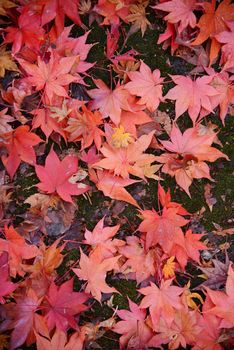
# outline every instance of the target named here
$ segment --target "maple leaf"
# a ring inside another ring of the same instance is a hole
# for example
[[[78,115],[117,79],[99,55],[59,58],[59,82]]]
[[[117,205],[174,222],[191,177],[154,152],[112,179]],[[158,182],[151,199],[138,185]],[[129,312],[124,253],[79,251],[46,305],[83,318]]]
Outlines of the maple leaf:
[[[21,277],[25,274],[22,267],[23,260],[27,259],[31,259],[35,257],[39,252],[37,247],[33,245],[30,245],[26,243],[24,238],[19,235],[14,229],[12,225],[9,228],[5,225],[5,235],[6,239],[0,239],[0,252],[7,252],[9,255],[9,259],[10,275],[15,278],[18,273]]]
[[[13,42],[12,51],[13,55],[17,54],[22,48],[24,45],[33,51],[39,51],[40,45],[44,37],[44,30],[41,26],[40,15],[30,12],[30,8],[25,6],[22,11],[18,19],[18,27],[8,27],[4,30],[7,32],[4,43],[9,43]]]
[[[205,235],[201,234],[194,234],[191,230],[187,230],[185,234],[185,236],[178,237],[175,242],[170,252],[170,255],[175,255],[177,260],[182,268],[183,269],[184,269],[187,263],[188,259],[189,258],[197,262],[198,264],[200,261],[200,255],[199,250],[202,250],[207,249],[207,246],[202,242],[199,240]]]
[[[162,92],[162,83],[164,79],[160,77],[160,71],[156,68],[152,73],[150,68],[141,60],[140,71],[138,72],[129,72],[128,75],[131,81],[126,84],[125,87],[131,94],[134,94],[140,97],[139,101],[137,103],[141,105],[145,105],[152,113],[156,109],[161,101],[163,101]]]
[[[233,311],[234,305],[234,295],[233,291],[234,287],[234,270],[232,264],[230,264],[229,267],[228,271],[228,275],[226,283],[225,293],[220,291],[214,291],[207,287],[206,288],[207,293],[215,307],[211,307],[209,311],[208,312],[221,318],[222,320],[220,326],[220,328],[229,328],[234,327]]]
[[[172,1],[167,1],[157,5],[153,7],[154,9],[161,10],[170,13],[164,17],[164,20],[168,21],[170,23],[175,24],[179,23],[178,29],[179,35],[186,27],[191,26],[189,27],[194,28],[196,25],[196,17],[193,11],[195,10],[196,1],[194,0],[170,0]]]
[[[67,125],[65,129],[69,134],[69,138],[68,138],[70,142],[74,142],[81,141],[81,150],[82,150],[92,145],[93,141],[99,151],[102,141],[102,136],[104,136],[104,132],[97,127],[103,124],[102,116],[100,112],[96,111],[94,113],[87,109],[87,108],[84,104],[82,107],[82,112],[76,112],[74,116],[69,117]]]
[[[118,128],[113,128],[113,131],[111,137],[111,144],[116,148],[124,148],[128,146],[128,144],[132,143],[133,142],[133,138],[130,133],[125,132],[124,128],[121,124]]]
[[[217,90],[211,85],[212,77],[206,76],[200,77],[193,81],[190,77],[186,76],[175,75],[171,77],[175,84],[177,84],[174,88],[170,89],[168,93],[166,94],[165,99],[169,99],[176,100],[175,106],[176,114],[176,119],[180,116],[187,110],[190,117],[194,125],[198,117],[202,107],[206,111],[211,113],[213,112],[213,108],[210,97],[218,95]]]
[[[175,176],[176,181],[180,187],[184,189],[190,197],[189,188],[194,178],[206,178],[211,179],[208,166],[204,161],[206,160],[212,162],[216,161],[219,157],[225,157],[228,161],[228,157],[220,151],[210,145],[214,142],[216,136],[215,134],[209,135],[199,135],[197,128],[189,128],[182,134],[178,128],[174,125],[171,132],[171,141],[161,141],[164,147],[171,152],[176,152],[173,154],[166,153],[156,158],[157,161],[166,164],[162,167],[162,171],[171,175],[171,176]]]
[[[92,146],[87,152],[83,151],[82,150],[80,159],[84,162],[88,164],[88,166],[90,166],[98,161],[100,158],[96,151],[97,151],[95,146]]]
[[[117,315],[121,318],[121,321],[117,322],[111,330],[121,335],[120,340],[120,349],[131,348],[140,349],[148,343],[153,334],[151,329],[147,326],[146,321],[146,311],[142,309],[128,298],[129,305],[130,311],[126,310],[121,310],[117,311]]]
[[[201,288],[203,286],[209,287],[211,289],[217,290],[221,288],[221,287],[225,285],[227,278],[228,269],[230,264],[229,259],[227,254],[225,263],[221,262],[221,261],[216,259],[212,259],[213,266],[209,267],[199,267],[200,270],[205,274],[206,280],[206,281],[201,284]]]
[[[65,27],[61,34],[55,38],[50,39],[53,40],[56,47],[55,49],[59,54],[61,56],[77,56],[78,60],[76,61],[75,68],[76,72],[81,73],[85,72],[96,63],[92,63],[86,62],[87,57],[90,50],[95,44],[87,44],[86,41],[90,31],[89,31],[82,35],[77,38],[73,38],[69,35],[74,25],[70,25],[72,26]]]
[[[32,129],[38,128],[39,126],[46,136],[47,140],[53,131],[59,133],[65,140],[66,138],[65,134],[64,132],[57,121],[52,116],[51,110],[45,108],[41,109],[36,109],[32,111],[33,115],[34,115],[32,125]]]
[[[149,277],[155,275],[155,259],[153,249],[146,252],[144,248],[143,241],[138,238],[139,237],[133,236],[129,236],[131,237],[126,237],[126,245],[118,249],[121,255],[127,259],[123,265],[121,266],[121,270],[123,274],[133,273],[135,274],[135,278],[138,284],[140,283]]]
[[[224,125],[224,121],[227,114],[229,105],[234,104],[234,97],[233,82],[231,78],[230,80],[228,73],[226,72],[217,73],[212,69],[207,69],[207,71],[213,79],[212,80],[210,84],[212,86],[217,90],[218,94],[217,96],[214,96],[210,98],[212,104],[214,109],[218,104],[220,108],[220,113],[219,115]]]
[[[130,33],[134,33],[140,29],[141,29],[142,37],[143,37],[148,26],[151,26],[151,24],[148,19],[147,19],[145,10],[149,2],[150,1],[143,1],[142,3],[138,4],[134,4],[130,5],[129,9],[130,13],[126,18],[127,21],[131,23],[132,23],[132,25],[130,29]]]
[[[0,0],[0,15],[3,16],[7,16],[7,10],[12,8],[16,7],[16,4],[11,1],[7,0]]]
[[[195,346],[191,349],[196,350],[204,349],[215,350],[223,350],[223,347],[220,343],[219,345],[220,328],[219,328],[221,320],[217,317],[214,315],[209,313],[209,311],[213,305],[211,300],[209,296],[207,294],[207,296],[204,303],[202,308],[203,314],[198,317],[198,321],[197,323],[201,328],[200,334],[198,334],[198,335]]]
[[[7,252],[4,252],[0,254],[0,303],[4,304],[5,302],[4,298],[3,297],[8,295],[12,293],[18,286],[18,284],[15,284],[9,280],[9,271],[8,260],[8,256]]]
[[[7,123],[14,121],[14,118],[11,116],[7,114],[6,114],[8,109],[6,108],[0,111],[0,137],[5,134],[12,131],[12,128],[10,124]],[[4,141],[4,136],[3,139]]]
[[[151,347],[162,345],[157,341],[163,339],[163,343],[168,343],[169,349],[174,350],[180,348],[180,344],[184,349],[188,345],[193,345],[196,343],[199,333],[200,335],[201,327],[197,325],[197,313],[194,311],[189,311],[184,308],[180,310],[176,310],[173,322],[169,327],[163,318],[160,321],[157,330],[160,334],[155,336],[150,340],[149,345]]]
[[[23,125],[18,127],[7,136],[4,144],[9,154],[8,156],[3,155],[2,160],[5,167],[12,179],[16,171],[20,164],[21,160],[32,165],[36,163],[36,156],[33,147],[34,146],[43,141],[40,137],[33,133],[29,131],[29,126]]]
[[[31,273],[31,277],[32,275],[35,279],[35,276],[39,274],[43,274],[47,276],[53,276],[54,273],[56,268],[62,263],[64,256],[62,252],[64,248],[64,244],[58,247],[59,242],[60,244],[60,239],[59,239],[54,242],[54,243],[47,247],[43,242],[40,242],[39,250],[37,256],[35,257],[33,265],[30,265],[24,266],[24,270]]]
[[[175,276],[175,261],[174,263],[175,256],[170,256],[172,257],[168,258],[163,267],[162,271],[165,278],[165,279],[172,278]]]
[[[106,171],[97,170],[97,174],[93,172],[90,179],[94,182],[95,182],[98,189],[104,193],[104,195],[114,199],[124,201],[133,205],[139,208],[139,206],[135,199],[130,195],[124,187],[128,186],[135,183],[139,182],[139,180],[125,179],[122,178],[118,176],[115,176]]]
[[[69,2],[65,2],[62,0],[47,0],[49,1],[44,1],[45,4],[42,11],[41,22],[42,20],[42,27],[43,26],[54,19],[55,19],[55,23],[58,34],[62,32],[64,28],[64,23],[65,15],[68,17],[75,23],[79,26],[81,25],[81,21],[78,12],[78,8],[79,0],[70,0]]]
[[[42,316],[35,313],[39,308],[41,301],[37,296],[33,289],[29,289],[25,295],[23,294],[16,298],[15,299],[16,303],[11,303],[7,305],[6,311],[7,317],[7,321],[6,325],[3,324],[3,330],[14,328],[11,334],[11,338],[9,346],[9,350],[13,350],[18,348],[26,342],[32,343],[34,338],[34,329],[39,329],[44,333],[42,334],[47,334],[46,327],[43,323]]]
[[[91,293],[94,298],[101,302],[101,293],[109,293],[118,292],[115,288],[108,286],[105,281],[106,276],[107,272],[117,268],[117,263],[120,257],[120,256],[113,257],[111,258],[103,259],[99,251],[96,250],[96,254],[91,254],[89,258],[80,248],[80,255],[81,253],[80,262],[80,268],[76,268],[72,269],[75,274],[81,279],[87,281],[87,284],[85,290],[87,293]]]
[[[164,33],[160,34],[158,39],[157,44],[160,44],[164,42],[163,47],[165,49],[167,49],[170,45],[171,49],[171,54],[173,55],[176,49],[177,50],[179,46],[179,45],[176,41],[177,33],[174,25],[168,22],[167,25],[166,29]]]
[[[177,287],[172,285],[171,287],[172,279],[166,281],[162,280],[161,284],[159,289],[154,283],[150,282],[150,286],[140,289],[139,292],[146,296],[142,300],[140,304],[140,308],[149,308],[149,310],[153,325],[154,329],[157,329],[160,317],[166,322],[169,327],[172,323],[175,315],[175,309],[181,309],[182,305],[179,296],[183,293],[183,288]]]
[[[47,193],[53,193],[55,192],[65,201],[72,203],[71,195],[79,195],[85,193],[90,187],[81,183],[72,183],[71,178],[78,170],[78,158],[73,155],[69,155],[65,157],[61,162],[53,149],[51,149],[46,159],[44,167],[40,165],[35,166],[36,173],[41,182],[36,186],[41,190]]]
[[[137,229],[141,232],[146,232],[146,249],[148,249],[152,246],[159,244],[167,254],[172,249],[173,243],[176,238],[177,231],[181,232],[180,227],[186,225],[189,221],[178,214],[178,208],[168,208],[164,207],[161,216],[154,210],[141,210],[140,214],[143,220]]]
[[[154,155],[150,154],[142,154],[149,146],[152,140],[154,134],[154,130],[150,134],[141,136],[138,140],[127,145],[127,147],[117,148],[109,144],[105,143],[100,150],[105,158],[99,161],[92,166],[96,168],[101,168],[113,171],[114,175],[121,176],[124,178],[129,178],[129,174],[145,179],[144,165],[153,163],[156,159]]]
[[[112,239],[116,234],[120,227],[120,225],[118,225],[111,227],[104,227],[104,221],[105,217],[103,217],[96,225],[91,233],[87,228],[84,235],[85,236],[85,240],[83,240],[84,243],[92,246],[92,248],[95,252],[95,249],[100,249],[102,254],[103,258],[108,258],[113,257],[116,252],[117,252],[118,248],[125,244],[124,241],[114,238],[112,241]]]
[[[218,55],[221,45],[217,40],[215,36],[220,33],[224,31],[228,28],[226,22],[234,20],[234,4],[231,4],[231,0],[223,0],[219,5],[216,10],[216,0],[212,0],[212,2],[204,2],[202,5],[204,9],[204,13],[200,19],[197,25],[200,31],[196,39],[192,43],[192,45],[199,45],[206,41],[209,37],[211,39],[210,58],[211,65]]]
[[[45,312],[45,319],[48,326],[49,331],[55,328],[60,330],[66,333],[69,326],[75,329],[78,327],[76,322],[74,316],[88,309],[88,306],[82,304],[87,301],[89,297],[87,294],[78,292],[73,292],[73,279],[71,279],[59,286],[52,282],[49,288],[48,293],[45,298],[46,300],[43,306],[43,312]]]
[[[108,24],[115,25],[119,25],[121,18],[124,22],[125,21],[127,16],[129,13],[129,8],[128,1],[110,0],[98,0],[98,3],[94,6],[93,11],[97,12],[99,15],[104,16],[104,21],[103,19],[102,25],[110,25]]]
[[[122,85],[118,85],[114,90],[109,89],[107,85],[106,85],[101,79],[93,80],[98,88],[96,89],[89,90],[88,93],[93,100],[91,104],[92,109],[99,109],[102,114],[104,118],[110,117],[110,118],[116,126],[119,124],[122,110],[127,110],[125,111],[131,110],[130,106],[128,102],[128,98],[130,97],[129,92]]]
[[[151,117],[143,111],[130,112],[128,111],[122,111],[121,116],[120,125],[122,125],[127,132],[131,134],[135,137],[137,137],[137,132],[136,127],[139,125],[145,124],[153,121]]]
[[[29,76],[25,78],[28,83],[36,87],[36,91],[44,90],[45,96],[49,104],[52,104],[52,100],[55,95],[57,96],[68,97],[66,87],[72,82],[76,81],[78,79],[70,74],[71,69],[76,60],[76,56],[70,57],[64,57],[60,58],[52,51],[50,51],[51,54],[48,63],[43,61],[39,55],[37,61],[37,65],[27,62],[22,59],[18,59],[19,63]]]
[[[190,213],[188,213],[186,209],[184,209],[182,205],[176,202],[172,202],[171,199],[171,193],[170,189],[166,192],[160,184],[159,182],[158,187],[158,199],[160,203],[163,207],[170,208],[176,208],[179,215],[190,215]]]
[[[5,45],[0,47],[0,77],[4,77],[5,75],[6,70],[15,71],[19,72],[18,71],[18,68],[14,61],[12,60],[11,53],[10,51],[6,51],[6,47]]]
[[[77,333],[79,332],[74,333],[70,336],[69,341],[67,338],[67,334],[63,332],[58,329],[56,329],[56,330],[52,338],[53,339],[49,339],[44,337],[37,333],[35,334],[36,338],[37,350],[82,350],[83,348],[84,339],[85,337],[83,333]]]
[[[221,48],[222,52],[221,63],[225,63],[223,69],[232,71],[234,66],[234,22],[232,21],[233,22],[228,22],[226,23],[230,31],[224,31],[216,35],[215,37],[219,42],[223,44]]]

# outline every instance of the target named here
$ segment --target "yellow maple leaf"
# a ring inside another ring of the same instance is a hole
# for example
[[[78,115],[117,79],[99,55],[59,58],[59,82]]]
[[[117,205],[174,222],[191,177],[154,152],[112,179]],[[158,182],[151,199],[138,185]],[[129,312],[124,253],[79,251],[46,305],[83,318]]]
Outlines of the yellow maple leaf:
[[[173,256],[169,258],[164,265],[163,269],[162,270],[163,274],[166,279],[169,278],[171,278],[175,276],[175,261],[174,263],[175,256]]]
[[[18,69],[15,63],[12,59],[10,51],[6,51],[6,47],[5,45],[1,47],[0,48],[0,77],[4,77],[5,73],[5,69],[6,70],[18,71]],[[1,12],[1,2],[0,4],[0,14]]]
[[[197,299],[198,300],[203,304],[204,301],[203,300],[200,294],[195,292],[191,292],[189,288],[190,288],[190,281],[189,281],[186,286],[186,288],[184,293],[186,300],[187,305],[191,308],[195,310],[198,309],[198,306],[193,299]]]
[[[113,128],[114,132],[111,137],[112,141],[111,140],[112,145],[116,148],[124,148],[128,146],[128,144],[132,143],[134,141],[132,136],[130,133],[126,133],[123,126],[120,125],[118,128]]]

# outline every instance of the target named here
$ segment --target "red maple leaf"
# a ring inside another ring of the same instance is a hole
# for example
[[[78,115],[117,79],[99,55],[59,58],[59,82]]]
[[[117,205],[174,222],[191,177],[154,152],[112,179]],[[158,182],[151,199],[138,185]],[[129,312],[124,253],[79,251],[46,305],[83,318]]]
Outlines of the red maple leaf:
[[[194,0],[169,0],[171,1],[166,1],[155,6],[152,8],[168,12],[170,13],[164,17],[164,20],[168,21],[170,23],[175,24],[179,23],[178,29],[179,35],[188,25],[192,28],[194,28],[196,24],[196,17],[193,11],[195,10],[196,5],[196,1]]]
[[[43,141],[40,137],[33,133],[29,131],[29,126],[25,125],[20,126],[5,137],[4,145],[8,152],[8,156],[3,155],[2,160],[5,167],[11,178],[13,177],[20,164],[21,160],[30,164],[33,165],[36,163],[36,156],[33,147],[34,146]]]
[[[65,201],[73,203],[71,195],[79,195],[85,193],[90,187],[86,185],[81,183],[73,183],[72,176],[77,172],[78,168],[78,158],[73,155],[69,155],[65,157],[61,162],[53,149],[52,148],[45,162],[45,166],[37,165],[35,167],[36,173],[41,182],[36,186],[41,190],[47,193],[56,193]]]
[[[143,219],[142,223],[139,226],[138,231],[146,233],[146,248],[148,249],[152,246],[159,244],[167,254],[171,250],[175,240],[177,239],[177,231],[182,232],[180,227],[187,224],[189,220],[187,220],[180,215],[179,214],[179,208],[174,207],[170,208],[164,207],[160,216],[154,209],[150,210],[141,210],[140,213]]]
[[[110,118],[116,126],[120,123],[121,113],[122,110],[127,110],[125,111],[131,110],[128,100],[130,96],[129,92],[121,85],[117,85],[117,87],[113,90],[109,89],[109,88],[101,79],[93,80],[98,88],[94,89],[88,91],[88,93],[93,100],[91,104],[93,109],[99,109],[102,114],[104,118],[110,117]]]
[[[54,19],[55,19],[55,23],[58,34],[62,32],[64,28],[64,23],[65,15],[68,17],[75,23],[79,26],[82,24],[79,16],[78,11],[79,0],[71,0],[67,1],[59,0],[44,0],[44,4],[45,4],[43,8],[41,18],[42,26],[43,26]]]
[[[4,304],[5,302],[4,298],[3,297],[9,295],[7,294],[11,294],[18,286],[19,285],[15,284],[9,280],[9,271],[8,260],[8,256],[7,252],[3,252],[0,256],[0,303]]]
[[[213,107],[211,101],[211,97],[218,95],[218,93],[215,88],[211,85],[212,77],[208,76],[204,76],[200,77],[193,81],[189,76],[184,76],[176,75],[171,77],[175,84],[178,84],[174,88],[170,89],[165,98],[167,99],[171,99],[176,101],[175,107],[176,115],[176,119],[179,117],[187,110],[190,117],[194,124],[196,121],[202,108],[209,113],[213,113]]]
[[[16,303],[11,303],[7,304],[5,311],[6,311],[6,323],[2,325],[2,329],[6,330],[14,328],[11,334],[11,338],[8,349],[11,350],[17,349],[26,342],[27,345],[31,344],[35,341],[34,332],[35,329],[40,330],[44,336],[48,333],[46,330],[46,326],[43,322],[42,316],[36,313],[39,308],[41,301],[38,297],[33,289],[29,289],[26,293],[21,295],[15,299]]]
[[[122,319],[111,329],[116,333],[121,334],[120,343],[121,349],[130,348],[141,349],[146,346],[147,342],[149,341],[153,334],[152,330],[147,326],[146,321],[146,310],[142,309],[136,304],[129,299],[128,298],[130,311],[126,310],[121,310],[117,311],[117,315]]]
[[[7,33],[4,42],[9,43],[13,42],[12,51],[13,55],[19,52],[24,45],[30,49],[38,52],[41,43],[44,38],[44,31],[40,24],[40,15],[30,13],[30,7],[24,7],[22,12],[18,18],[18,28],[10,26],[5,29]]]
[[[162,280],[160,288],[155,284],[151,282],[150,286],[140,289],[139,292],[146,296],[142,300],[140,304],[140,308],[149,308],[150,314],[154,328],[157,329],[158,325],[158,322],[161,316],[169,326],[173,321],[176,309],[182,309],[182,304],[180,300],[179,295],[183,293],[183,288],[171,286],[172,279],[166,281]]]
[[[19,63],[29,76],[25,78],[27,82],[36,88],[36,91],[44,90],[45,97],[44,101],[48,104],[52,104],[52,100],[55,95],[57,96],[68,97],[67,91],[66,87],[72,82],[76,81],[78,79],[69,73],[71,69],[77,58],[76,56],[68,57],[63,57],[61,58],[51,50],[50,52],[51,54],[48,63],[42,60],[40,56],[38,56],[37,61],[37,65],[28,62],[22,59],[18,59]]]
[[[69,326],[75,329],[78,327],[76,320],[75,321],[74,316],[88,309],[88,306],[84,305],[83,303],[88,300],[89,296],[88,294],[77,292],[73,292],[73,279],[71,279],[59,286],[52,282],[49,288],[48,293],[45,297],[46,301],[42,307],[45,314],[45,319],[47,323],[49,331],[55,327],[61,331],[66,332]]]

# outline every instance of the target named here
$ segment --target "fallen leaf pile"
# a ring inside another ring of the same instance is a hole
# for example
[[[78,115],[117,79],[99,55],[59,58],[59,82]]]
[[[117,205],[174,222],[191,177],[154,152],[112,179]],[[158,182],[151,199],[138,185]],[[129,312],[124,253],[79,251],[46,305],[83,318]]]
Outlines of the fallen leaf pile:
[[[213,256],[214,248],[211,236],[215,238],[215,232],[197,231],[193,228],[194,213],[187,211],[182,199],[191,200],[196,196],[196,188],[202,181],[203,203],[212,212],[220,200],[214,195],[217,168],[229,167],[229,157],[217,135],[233,113],[234,97],[234,5],[229,1],[161,0],[157,1],[139,0],[33,0],[9,1],[0,0],[1,37],[0,56],[0,281],[0,349],[21,349],[31,345],[40,350],[76,350],[101,348],[110,350],[100,342],[111,334],[115,349],[165,349],[220,350],[234,346],[232,331],[234,324],[234,266],[228,255],[233,228],[220,228],[218,249],[226,252],[226,263]],[[153,62],[147,64],[143,52],[128,44],[129,39],[140,33],[140,44],[144,45],[148,33],[153,33],[166,23],[166,28],[153,45],[161,45],[196,67],[184,75],[172,70],[168,74]],[[94,215],[90,221],[78,217],[83,210]],[[94,31],[103,32],[99,42],[93,40]],[[122,289],[125,282],[134,285],[129,293]],[[129,221],[124,209],[132,212],[135,219]],[[98,200],[97,211],[93,211],[96,196]],[[94,48],[100,53],[92,59]],[[124,300],[125,308],[117,301]]]

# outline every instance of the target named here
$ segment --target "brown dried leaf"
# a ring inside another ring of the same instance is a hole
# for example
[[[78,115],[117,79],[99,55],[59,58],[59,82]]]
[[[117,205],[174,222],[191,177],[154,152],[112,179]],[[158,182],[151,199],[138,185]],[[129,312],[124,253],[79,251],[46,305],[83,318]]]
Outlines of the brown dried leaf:
[[[213,208],[213,204],[214,206],[217,202],[217,200],[214,196],[213,198],[212,195],[211,191],[213,187],[211,184],[207,183],[204,187],[204,196],[207,204],[211,212]]]
[[[226,254],[226,259],[225,263],[222,262],[216,259],[212,259],[213,267],[209,267],[205,268],[199,267],[202,271],[207,277],[207,280],[200,285],[199,288],[205,286],[215,290],[220,289],[226,283],[228,270],[229,264],[229,259],[227,255]]]
[[[131,23],[132,23],[131,29],[130,30],[131,35],[140,29],[141,29],[142,37],[143,37],[148,26],[151,26],[151,24],[147,18],[146,19],[146,14],[145,10],[147,5],[148,5],[149,1],[145,1],[141,4],[134,4],[129,6],[130,14],[125,19]]]
[[[213,231],[214,234],[221,236],[226,236],[228,234],[234,234],[234,229],[233,227],[228,229],[224,229],[219,225],[214,222],[213,223],[213,224],[216,229],[216,230]]]
[[[15,63],[12,59],[10,51],[6,51],[6,47],[5,45],[1,47],[0,48],[0,77],[4,77],[5,75],[5,71],[7,70],[14,71],[18,71],[17,65]],[[1,2],[0,4],[0,15],[1,13]]]

